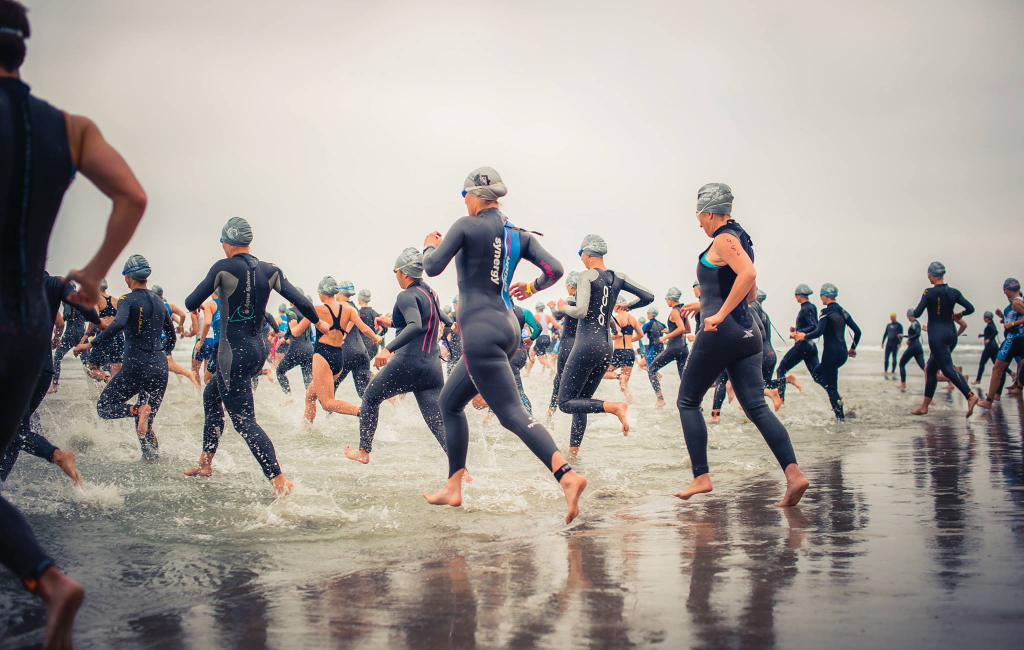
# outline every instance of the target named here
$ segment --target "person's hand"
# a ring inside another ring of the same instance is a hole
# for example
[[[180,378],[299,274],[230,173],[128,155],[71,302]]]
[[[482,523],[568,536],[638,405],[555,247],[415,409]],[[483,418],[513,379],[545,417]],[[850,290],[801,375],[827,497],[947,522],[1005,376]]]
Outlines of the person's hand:
[[[693,302],[687,304],[682,307],[680,311],[682,316],[687,317],[699,312],[700,310],[700,302]]]
[[[383,316],[379,316],[374,318],[374,328],[381,328],[389,325],[390,323]]]
[[[557,307],[558,311],[564,311],[564,310],[568,305],[568,303],[563,299],[559,299],[557,303]]]
[[[806,336],[804,332],[794,332],[791,334],[791,338],[798,342],[803,341],[804,341]]]
[[[663,336],[659,337],[659,342],[663,344],[667,343],[668,338],[667,337],[666,335],[661,335]]]
[[[696,334],[687,334],[686,337],[688,342],[692,342],[696,339]]]
[[[91,349],[93,347],[91,343],[81,343],[73,348],[73,355],[76,357],[80,356],[81,353]]]
[[[848,355],[851,358],[855,358],[857,355],[856,351],[854,348],[850,348]]]
[[[509,292],[512,298],[518,301],[523,301],[533,293],[531,292],[527,293],[527,283],[519,282],[514,284],[509,288]]]
[[[706,318],[702,320],[702,325],[705,331],[717,331],[717,325],[721,323],[724,319],[723,315],[717,313],[713,315]]]
[[[1003,326],[1005,330],[1009,330],[1013,328],[1014,326],[1011,321],[1003,321]]]
[[[549,301],[548,300],[547,306],[551,309],[555,309],[556,305],[556,302],[553,300]]]
[[[321,319],[315,325],[316,329],[322,334],[326,335],[330,332],[330,327],[325,321]]]
[[[795,327],[791,326],[789,329],[790,332],[796,332]]]
[[[67,301],[86,309],[93,307],[98,302],[100,295],[100,283],[103,278],[90,275],[87,271],[74,269],[68,272],[64,278],[65,284],[73,281],[77,283],[79,289],[72,293],[67,297]]]
[[[379,369],[383,367],[388,361],[391,358],[392,354],[386,347],[382,347],[375,356],[374,360],[374,364],[375,368]]]
[[[426,236],[423,245],[425,249],[431,247],[436,248],[440,243],[442,239],[442,235],[439,231],[434,231]]]

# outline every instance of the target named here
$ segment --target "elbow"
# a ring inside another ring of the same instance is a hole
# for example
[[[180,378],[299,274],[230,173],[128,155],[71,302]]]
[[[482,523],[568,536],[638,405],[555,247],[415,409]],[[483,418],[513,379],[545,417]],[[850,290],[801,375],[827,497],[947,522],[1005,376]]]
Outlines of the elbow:
[[[114,203],[120,203],[127,213],[131,215],[137,223],[141,219],[146,209],[148,202],[148,196],[142,187],[137,185],[136,187],[126,191],[119,196]]]

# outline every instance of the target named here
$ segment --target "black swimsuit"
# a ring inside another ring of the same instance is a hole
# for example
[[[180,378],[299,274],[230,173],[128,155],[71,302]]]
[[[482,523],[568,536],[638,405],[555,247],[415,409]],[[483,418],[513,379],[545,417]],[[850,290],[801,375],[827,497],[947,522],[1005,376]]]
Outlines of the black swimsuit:
[[[333,375],[337,375],[344,369],[344,357],[343,346],[336,346],[328,344],[318,340],[314,347],[314,354],[323,357],[328,364]],[[325,305],[332,318],[332,323],[329,329],[344,332],[340,325],[340,319],[341,313],[344,307],[340,307],[337,315],[331,310],[329,306]]]

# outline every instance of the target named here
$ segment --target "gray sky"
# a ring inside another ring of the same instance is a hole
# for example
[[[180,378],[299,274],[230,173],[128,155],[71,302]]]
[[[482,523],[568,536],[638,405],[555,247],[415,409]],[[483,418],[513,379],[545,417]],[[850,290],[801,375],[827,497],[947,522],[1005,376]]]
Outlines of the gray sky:
[[[608,264],[662,295],[673,284],[689,295],[699,253],[710,243],[693,217],[696,191],[704,182],[727,182],[737,196],[733,214],[754,237],[759,285],[770,295],[766,307],[781,330],[795,316],[794,285],[837,283],[841,302],[876,342],[889,313],[916,305],[932,259],[946,263],[948,279],[982,310],[1002,306],[1001,283],[1006,276],[1022,277],[1018,207],[1022,197],[1024,86],[1024,5],[1018,2],[647,2],[265,2],[261,0],[152,2],[29,0],[34,34],[23,76],[37,94],[65,110],[90,116],[128,160],[150,196],[149,209],[128,251],[146,254],[172,302],[181,303],[220,255],[219,230],[229,216],[245,216],[255,228],[254,254],[277,264],[309,294],[326,273],[372,290],[377,310],[390,311],[397,289],[391,269],[398,252],[466,213],[460,193],[465,174],[481,164],[496,167],[510,186],[504,209],[515,224],[546,233],[542,243],[570,269],[582,268],[575,254],[582,236],[594,231],[609,240]],[[49,269],[56,274],[85,262],[100,242],[110,204],[83,178],[68,193],[51,242]],[[456,294],[454,267],[430,281],[446,301]],[[117,263],[111,286],[122,287]],[[527,263],[516,277],[536,275]]]

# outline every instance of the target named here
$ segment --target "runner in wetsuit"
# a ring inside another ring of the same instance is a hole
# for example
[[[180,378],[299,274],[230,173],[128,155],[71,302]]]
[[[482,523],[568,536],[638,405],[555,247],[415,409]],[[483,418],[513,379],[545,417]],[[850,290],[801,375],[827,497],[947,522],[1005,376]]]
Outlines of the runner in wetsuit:
[[[1024,359],[1024,297],[1022,297],[1020,283],[1013,277],[1005,279],[1003,286],[1003,291],[1009,303],[1003,311],[1004,340],[997,353],[990,381],[989,389],[986,399],[978,404],[984,408],[991,408],[992,402],[998,400],[1005,380],[1005,375],[1010,362],[1014,359]],[[1018,363],[1017,383],[1022,382],[1021,371],[1021,363]]]
[[[763,303],[767,296],[759,287],[756,291],[756,299],[747,303],[756,318],[754,322],[760,326],[763,339],[762,358],[762,375],[765,385],[764,395],[772,399],[775,412],[780,409],[783,403],[778,388],[778,384],[786,380],[774,380],[774,370],[777,363],[777,356],[771,341],[771,331],[772,327],[770,319],[763,307]]]
[[[825,306],[814,329],[810,333],[794,332],[794,339],[799,342],[823,337],[823,353],[820,362],[812,372],[812,377],[826,392],[837,420],[841,422],[845,421],[844,405],[838,389],[838,372],[848,359],[856,356],[856,348],[859,343],[862,332],[849,314],[836,301],[838,290],[834,284],[826,283],[821,287],[820,298]],[[847,326],[854,332],[854,340],[851,346],[847,348],[845,334]]]
[[[358,292],[359,315],[360,319],[372,330],[378,335],[382,337],[386,334],[387,328],[377,326],[376,321],[381,315],[374,310],[369,304],[371,297],[371,291],[364,289]],[[379,346],[376,341],[375,337],[372,338],[360,333],[369,356],[374,359],[379,350]]]
[[[89,375],[100,381],[105,381],[114,377],[121,368],[124,350],[124,338],[123,333],[113,337],[101,339],[100,345],[89,348],[86,360],[90,370]],[[116,314],[117,300],[107,293],[107,283],[104,278],[101,285],[101,294],[95,306],[99,314],[102,326],[107,327],[112,323]],[[90,338],[100,330],[98,326],[90,325],[86,332],[86,337]],[[105,374],[104,370],[109,370],[109,377]]]
[[[77,283],[79,288],[66,299],[87,308],[98,300],[100,281],[132,235],[145,210],[146,196],[125,162],[103,138],[98,128],[87,118],[64,113],[32,95],[19,76],[30,29],[24,6],[11,0],[0,0],[0,207],[0,361],[0,454],[7,448],[16,435],[36,387],[35,381],[25,381],[25,377],[37,377],[49,353],[54,314],[48,310],[42,290],[49,238],[64,195],[77,169],[114,203],[101,247],[84,268],[68,273],[64,281]],[[42,599],[48,611],[44,647],[70,647],[73,620],[85,594],[81,586],[63,575],[38,544],[23,516],[8,502],[0,496],[0,562],[21,579],[28,589]]]
[[[63,309],[64,328],[59,337],[59,342],[54,352],[52,360],[53,374],[53,381],[50,392],[57,392],[58,388],[63,358],[78,344],[85,335],[86,329],[86,322],[82,312],[71,303],[65,303]],[[68,285],[74,291],[73,285]],[[84,357],[81,362],[85,365]]]
[[[451,317],[454,322],[445,335],[448,345],[449,354],[446,364],[446,377],[449,376],[463,355],[463,349],[461,331],[458,322],[458,315],[459,299],[457,295],[452,302],[452,312]]]
[[[647,342],[642,347],[643,352],[642,365],[646,369],[657,355],[664,351],[666,345],[660,341],[667,330],[667,326],[656,318],[661,314],[657,307],[652,305],[648,307],[646,314],[646,320],[642,322],[641,330],[647,338]]]
[[[497,199],[507,192],[496,170],[484,167],[471,173],[464,183],[463,193],[469,216],[458,219],[443,238],[436,231],[426,238],[423,262],[426,273],[432,277],[440,274],[455,259],[460,293],[459,325],[463,338],[464,355],[442,389],[441,402],[449,461],[449,478],[441,492],[425,496],[431,504],[459,506],[462,501],[462,477],[465,472],[469,433],[464,408],[478,392],[497,416],[501,425],[515,433],[552,472],[562,488],[568,505],[567,524],[579,514],[578,500],[586,485],[586,479],[573,471],[557,448],[549,432],[527,412],[520,399],[509,362],[519,347],[521,335],[512,310],[512,298],[524,299],[554,284],[562,275],[561,264],[543,248],[533,234],[513,226],[499,209]],[[541,269],[543,274],[533,282],[512,284],[512,277],[520,261],[526,259]]]
[[[559,410],[572,415],[569,457],[576,458],[586,430],[588,414],[607,413],[615,415],[621,423],[623,435],[628,435],[627,402],[612,402],[593,398],[613,356],[611,326],[615,310],[626,311],[644,307],[652,303],[655,297],[648,290],[632,281],[627,275],[616,273],[606,268],[604,258],[608,250],[605,240],[596,234],[587,234],[580,247],[580,257],[587,270],[578,275],[577,304],[565,308],[566,317],[578,319],[577,329],[572,351],[566,363],[559,389]],[[637,297],[622,308],[618,307],[620,290],[627,292]]]
[[[664,407],[665,403],[658,374],[660,369],[675,361],[678,373],[681,382],[684,367],[689,352],[685,337],[690,331],[689,322],[682,314],[683,306],[680,301],[682,297],[681,290],[672,286],[666,293],[665,300],[670,310],[668,318],[668,334],[660,338],[665,345],[664,350],[648,363],[648,376],[657,398],[656,407]]]
[[[788,375],[787,373],[802,362],[810,373],[819,363],[818,350],[816,344],[811,341],[802,340],[796,342],[794,346],[784,355],[776,370],[777,385],[781,398],[785,400],[786,384],[779,381]],[[790,338],[795,338],[795,333],[799,332],[808,333],[815,329],[818,319],[818,313],[809,297],[814,293],[808,285],[802,283],[795,288],[795,298],[800,305],[795,326],[790,328]],[[798,389],[803,390],[797,382]]]
[[[947,269],[939,262],[932,262],[928,268],[928,278],[933,286],[925,290],[918,305],[913,311],[916,318],[928,311],[928,328],[929,356],[926,366],[926,380],[924,398],[921,406],[911,414],[926,415],[937,385],[937,375],[940,370],[948,381],[952,382],[968,400],[968,408],[966,417],[970,417],[975,406],[979,401],[970,388],[967,381],[954,366],[951,353],[958,337],[957,328],[953,321],[961,322],[963,316],[974,313],[974,308],[959,291],[945,284],[944,277]],[[958,303],[965,308],[959,313],[954,311]]]
[[[122,368],[110,381],[101,394],[97,403],[97,413],[103,419],[135,418],[137,433],[144,458],[150,460],[158,457],[158,442],[151,427],[161,404],[166,388],[168,373],[166,354],[173,350],[176,336],[172,321],[163,303],[147,286],[151,269],[147,260],[142,255],[134,254],[127,260],[122,273],[131,292],[119,298],[116,317],[113,322],[90,343],[81,344],[75,349],[77,354],[124,332],[126,342]],[[129,398],[138,395],[135,407],[125,403]]]
[[[994,362],[999,351],[998,330],[994,323],[994,316],[992,312],[986,311],[983,316],[983,319],[986,324],[983,332],[977,336],[983,340],[984,348],[979,363],[979,367],[977,377],[973,384],[980,384],[983,376],[985,367],[990,360]]]
[[[213,264],[207,276],[187,298],[185,305],[190,312],[198,310],[209,295],[216,292],[220,305],[220,340],[217,346],[217,370],[213,380],[208,383],[203,394],[204,417],[203,448],[198,464],[184,472],[189,476],[209,476],[212,472],[212,463],[224,426],[223,406],[227,411],[235,428],[244,439],[277,494],[288,493],[292,485],[281,473],[273,443],[256,421],[251,380],[260,374],[266,359],[266,347],[263,337],[263,320],[271,291],[275,291],[294,304],[302,314],[323,331],[327,330],[312,305],[287,279],[282,271],[273,264],[261,261],[251,254],[252,229],[244,219],[232,217],[222,229],[221,242],[226,258]]]
[[[345,280],[338,283],[339,291],[337,298],[338,303],[343,305],[346,309],[350,307],[356,312],[356,318],[349,321],[346,327],[346,335],[342,348],[344,361],[342,372],[334,379],[334,387],[335,391],[344,379],[351,374],[356,391],[360,399],[363,397],[365,389],[371,379],[370,362],[370,356],[364,341],[365,332],[360,336],[347,336],[351,332],[357,321],[362,322],[356,309],[351,303],[351,297],[355,295],[355,287],[351,281]],[[371,326],[372,338],[378,338]]]
[[[300,366],[304,389],[308,389],[313,377],[313,355],[314,351],[310,332],[308,328],[296,337],[290,329],[293,324],[297,325],[302,318],[293,305],[285,311],[288,317],[288,328],[285,333],[285,337],[288,342],[287,350],[277,366],[276,375],[280,386],[285,394],[291,394],[290,382],[285,374],[295,366]]]
[[[569,297],[567,301],[560,299],[552,311],[552,315],[561,322],[561,342],[556,361],[552,392],[547,415],[550,420],[558,406],[558,393],[560,386],[561,377],[564,371],[564,367],[574,343],[578,320],[567,316],[564,311],[568,305],[575,305],[578,285],[579,272],[571,271],[566,275],[565,284]]]
[[[690,486],[675,495],[683,499],[712,490],[707,457],[707,426],[700,412],[703,397],[723,370],[728,370],[736,395],[748,418],[759,430],[785,473],[787,483],[786,494],[777,506],[792,506],[798,503],[809,484],[797,464],[788,433],[764,402],[761,356],[763,344],[746,301],[755,298],[756,272],[753,263],[753,247],[750,237],[731,217],[733,194],[726,184],[711,183],[702,187],[698,194],[697,217],[702,229],[714,241],[699,257],[697,275],[701,290],[700,304],[692,303],[683,308],[683,314],[701,312],[701,325],[685,365],[677,403],[694,477]]]
[[[924,370],[925,364],[923,349],[920,340],[921,330],[921,325],[914,313],[914,309],[909,309],[906,315],[911,324],[908,327],[906,337],[907,347],[901,357],[899,366],[901,383],[896,387],[903,391],[906,387],[906,366],[911,359],[915,360],[921,369]],[[905,337],[900,334],[901,339]]]
[[[897,316],[895,312],[890,315],[891,321],[886,327],[883,336],[881,346],[884,350],[884,373],[888,376],[890,357],[892,362],[892,372],[895,376],[897,365],[897,355],[903,332],[903,327],[897,320]]]
[[[172,305],[168,301],[164,299],[163,290],[159,285],[152,285],[152,291],[160,299],[168,313],[168,317],[171,321],[172,326],[183,338],[185,337],[184,322],[187,314],[176,305]],[[198,373],[185,368],[176,363],[173,359],[169,349],[166,355],[168,367],[168,371],[190,380],[196,388],[201,388],[198,378]]]
[[[532,415],[532,404],[525,392],[525,388],[522,381],[521,371],[526,366],[531,346],[541,335],[542,330],[533,313],[522,309],[519,305],[514,305],[513,310],[521,332],[521,342],[519,348],[510,361],[511,366],[519,393],[521,399],[528,412]]]

